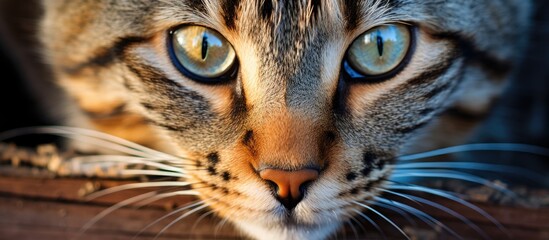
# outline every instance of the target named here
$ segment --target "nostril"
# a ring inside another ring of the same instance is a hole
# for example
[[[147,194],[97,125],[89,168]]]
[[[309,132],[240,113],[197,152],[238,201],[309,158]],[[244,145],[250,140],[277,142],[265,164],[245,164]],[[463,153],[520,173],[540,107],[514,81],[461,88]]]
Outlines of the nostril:
[[[307,181],[303,183],[299,186],[299,190],[301,194],[301,196],[304,196],[305,195],[307,190],[312,183],[314,181]]]
[[[277,195],[277,193],[279,190],[278,185],[274,182],[270,180],[266,180],[266,182],[269,187],[272,191],[274,195]]]

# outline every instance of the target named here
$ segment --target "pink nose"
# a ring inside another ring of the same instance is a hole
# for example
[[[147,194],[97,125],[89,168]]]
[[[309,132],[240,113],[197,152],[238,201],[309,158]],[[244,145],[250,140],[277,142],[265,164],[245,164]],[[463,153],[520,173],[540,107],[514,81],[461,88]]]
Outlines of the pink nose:
[[[320,173],[316,170],[310,169],[306,169],[295,171],[287,171],[275,169],[265,169],[260,172],[260,177],[276,185],[276,189],[277,199],[288,209],[292,209],[300,202],[303,197],[304,192],[306,183],[311,182],[317,179]]]

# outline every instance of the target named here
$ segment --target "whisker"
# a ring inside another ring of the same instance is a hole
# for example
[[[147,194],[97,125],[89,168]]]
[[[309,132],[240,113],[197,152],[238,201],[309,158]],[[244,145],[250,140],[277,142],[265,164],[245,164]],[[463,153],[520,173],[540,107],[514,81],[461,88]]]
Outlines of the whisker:
[[[178,157],[142,146],[127,140],[108,134],[89,129],[60,126],[46,126],[44,127],[33,127],[16,129],[0,133],[0,141],[24,135],[39,134],[45,134],[56,135],[96,145],[108,149],[132,155],[156,158],[163,158],[168,160],[178,162],[182,160],[191,161],[188,159]]]
[[[418,214],[417,212],[409,211],[393,204],[393,200],[389,200],[384,198],[379,197],[378,199],[377,197],[377,201],[371,201],[369,202],[370,204],[378,206],[396,212],[397,210],[404,211],[411,214],[419,219],[423,222],[430,226],[433,230],[437,227],[436,223],[426,218],[422,215]],[[417,227],[417,222],[415,226],[413,227]]]
[[[373,212],[384,219],[386,221],[399,231],[406,239],[411,240],[409,236],[399,227],[392,221],[382,214],[373,208],[367,205],[356,201],[352,201],[352,202],[369,210]]]
[[[423,188],[429,189],[433,191],[444,193],[458,198],[464,198],[468,197],[466,195],[455,192],[443,190],[442,189],[430,188],[416,184],[411,183],[407,183],[398,181],[391,180],[387,180],[388,183],[392,183],[389,185],[388,184],[389,187],[394,186],[403,186]]]
[[[119,186],[112,187],[89,195],[85,198],[86,202],[103,196],[122,191],[133,189],[143,188],[160,187],[185,187],[195,183],[186,182],[174,181],[170,181],[168,182],[152,182],[136,183],[132,183]],[[189,195],[198,195],[198,193],[194,194]]]
[[[352,210],[357,214],[363,218],[367,221],[379,232],[383,239],[387,239],[386,235],[376,222],[365,214],[358,210],[353,208]]]
[[[355,239],[359,239],[358,235],[359,236],[358,232],[354,226],[353,221],[356,223],[358,223],[359,227],[361,224],[358,222],[357,222],[355,218],[351,215],[349,215],[350,218],[349,219],[351,220],[345,221],[345,224],[349,225],[354,235]]]
[[[84,233],[96,223],[100,220],[107,216],[109,214],[121,208],[140,201],[156,195],[156,191],[141,194],[130,198],[117,203],[115,205],[111,206],[106,209],[102,211],[91,219],[82,227],[77,236],[76,239]]]
[[[464,239],[460,236],[453,230],[435,218],[418,209],[402,203],[397,201],[380,198],[379,197],[375,199],[379,202],[383,202],[383,203],[397,207],[412,214],[417,217],[422,221],[429,225],[431,228],[435,229],[435,226],[438,226],[442,228],[449,233],[455,237],[459,239]],[[376,204],[375,200],[372,204]]]
[[[191,233],[195,232],[196,228],[201,221],[208,216],[213,214],[214,213],[216,212],[213,210],[211,210],[203,214],[201,214],[201,215],[196,221],[193,225],[190,232]]]
[[[171,222],[162,229],[160,231],[155,237],[154,239],[156,240],[160,236],[167,230],[175,224],[179,222],[185,218],[200,210],[205,208],[209,206],[209,205],[205,203],[201,206],[199,206],[191,210],[180,216],[176,219]]]
[[[185,174],[183,174],[165,171],[154,170],[150,170],[130,169],[126,169],[121,171],[122,176],[123,175],[141,175],[154,176],[167,177],[171,177],[184,178],[189,176]]]
[[[383,207],[390,210],[395,212],[406,219],[414,228],[417,228],[417,223],[412,219],[411,218],[406,212],[396,207],[388,205],[385,205],[385,206],[381,206]],[[380,206],[385,204],[383,204],[377,202],[373,204],[376,205],[380,205]]]
[[[180,190],[182,191],[177,191],[165,193],[158,194],[146,200],[142,201],[138,204],[135,206],[139,207],[142,207],[150,204],[157,201],[167,198],[177,196],[197,196],[200,194],[196,191],[192,190]]]
[[[214,238],[217,238],[217,235],[220,230],[225,226],[228,221],[229,218],[233,218],[230,216],[228,217],[222,218],[220,222],[218,223],[214,229]],[[230,215],[235,215],[233,214],[237,212],[234,209]]]
[[[397,196],[401,197],[415,203],[420,206],[422,206],[421,203],[418,202],[414,200],[405,194],[400,193],[385,189],[381,188],[376,188],[376,190],[383,192],[384,192]]]
[[[437,196],[445,198],[452,201],[456,202],[473,210],[479,214],[487,219],[499,228],[503,232],[510,236],[510,233],[492,216],[480,208],[475,205],[456,196],[447,192],[420,186],[407,186],[389,185],[388,187],[389,189],[398,190],[415,191],[428,193]]]
[[[427,199],[415,196],[406,194],[404,194],[417,201],[428,205],[447,213],[459,219],[470,227],[472,228],[478,233],[485,239],[490,239],[486,234],[485,232],[481,230],[478,226],[462,215],[449,208],[435,202],[428,200]]]
[[[352,220],[354,222],[358,225],[364,234],[368,233],[368,232],[364,227],[362,223],[362,222],[357,219],[352,215],[351,214],[347,214]],[[355,210],[357,209],[352,209]]]
[[[462,180],[479,184],[486,186],[499,191],[517,200],[517,195],[513,192],[506,188],[496,184],[488,180],[471,174],[454,171],[448,170],[424,170],[420,172],[411,170],[395,170],[391,176],[391,178],[405,178],[410,177],[433,178],[444,178]]]
[[[156,168],[175,172],[184,173],[186,172],[183,168],[175,167],[173,165],[186,166],[195,166],[195,164],[178,164],[170,163],[170,165],[163,163],[168,161],[164,159],[144,158],[140,157],[120,155],[88,155],[84,156],[80,156],[74,157],[69,160],[73,161],[77,161],[89,163],[112,162],[119,162],[131,164],[142,164]]]
[[[419,162],[415,163],[406,163],[398,164],[394,165],[394,169],[455,169],[474,170],[491,172],[506,173],[517,175],[528,178],[533,181],[537,182],[542,180],[544,176],[538,173],[523,168],[507,166],[506,165],[496,164],[479,163],[473,162]]]
[[[134,239],[141,235],[144,231],[155,225],[161,221],[169,217],[186,210],[206,203],[205,199],[200,201],[194,201],[190,203],[184,205],[166,214],[161,217],[150,223],[139,231],[132,239]]]
[[[455,153],[465,152],[480,151],[493,151],[516,152],[525,153],[549,157],[549,149],[547,148],[531,145],[526,144],[508,143],[478,143],[474,144],[468,144],[449,147],[425,152],[406,155],[397,157],[398,160],[403,161],[408,161],[433,157]]]
[[[229,209],[229,210],[227,213],[228,216],[221,218],[221,219],[214,229],[214,238],[217,239],[217,236],[219,232],[225,225],[228,221],[228,219],[233,219],[233,217],[238,211],[238,209]]]

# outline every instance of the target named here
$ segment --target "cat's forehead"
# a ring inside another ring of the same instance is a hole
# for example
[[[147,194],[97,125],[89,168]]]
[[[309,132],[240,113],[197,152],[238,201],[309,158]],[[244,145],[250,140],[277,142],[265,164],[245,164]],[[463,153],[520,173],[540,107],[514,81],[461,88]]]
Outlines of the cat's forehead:
[[[191,23],[204,24],[219,30],[226,30],[241,34],[268,33],[267,35],[276,35],[296,37],[300,37],[309,33],[323,31],[330,32],[351,31],[365,27],[369,27],[396,20],[394,13],[390,13],[394,5],[391,1],[357,0],[299,0],[295,1],[275,0],[264,0],[230,1],[226,0],[220,1],[207,0],[181,1],[163,1],[165,5],[158,14],[164,18],[168,16]]]

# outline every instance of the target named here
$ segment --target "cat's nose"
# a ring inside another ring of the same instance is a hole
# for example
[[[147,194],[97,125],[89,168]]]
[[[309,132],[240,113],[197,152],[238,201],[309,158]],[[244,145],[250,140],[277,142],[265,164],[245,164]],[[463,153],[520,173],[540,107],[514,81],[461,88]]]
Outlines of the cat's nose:
[[[317,179],[319,175],[319,171],[312,169],[306,169],[294,171],[288,171],[276,169],[265,169],[260,172],[260,177],[269,182],[272,183],[276,190],[277,200],[281,202],[288,210],[292,209],[302,200],[304,192],[309,183]]]

